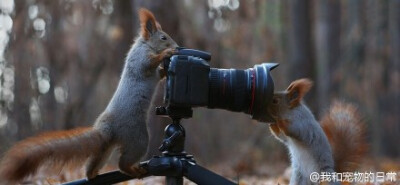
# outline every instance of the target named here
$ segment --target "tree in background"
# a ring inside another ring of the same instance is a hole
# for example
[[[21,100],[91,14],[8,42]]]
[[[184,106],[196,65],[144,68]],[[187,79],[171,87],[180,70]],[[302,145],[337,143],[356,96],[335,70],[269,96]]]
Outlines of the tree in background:
[[[251,1],[227,0],[194,1],[188,0],[149,1],[141,0],[122,1],[106,0],[76,1],[21,1],[3,0],[0,5],[1,11],[0,24],[8,25],[10,14],[12,29],[6,33],[9,39],[0,68],[0,151],[4,151],[15,142],[43,131],[66,129],[92,124],[100,112],[104,109],[117,85],[125,56],[138,30],[136,12],[139,7],[149,8],[160,21],[164,29],[182,46],[204,50],[212,53],[211,66],[223,68],[247,68],[262,62],[280,62],[280,67],[273,74],[277,90],[283,90],[292,80],[302,77],[312,78],[317,85],[307,100],[315,114],[323,114],[333,99],[345,99],[358,105],[367,120],[373,155],[380,156],[400,157],[400,149],[397,145],[400,132],[400,99],[399,78],[400,50],[400,2],[395,0],[376,1],[370,0],[328,1],[255,0]],[[187,149],[200,161],[207,164],[218,162],[233,168],[246,161],[250,167],[249,172],[259,161],[286,160],[283,147],[271,139],[267,125],[251,120],[247,115],[220,110],[196,109],[193,118],[183,123],[187,130]],[[152,137],[148,155],[156,154],[162,137],[163,129],[168,119],[152,116],[149,122]],[[163,89],[162,84],[156,96],[155,105],[162,104]],[[13,2],[13,9],[9,10],[4,2]],[[0,26],[0,30],[7,30],[6,26]],[[0,42],[3,37],[0,32]]]

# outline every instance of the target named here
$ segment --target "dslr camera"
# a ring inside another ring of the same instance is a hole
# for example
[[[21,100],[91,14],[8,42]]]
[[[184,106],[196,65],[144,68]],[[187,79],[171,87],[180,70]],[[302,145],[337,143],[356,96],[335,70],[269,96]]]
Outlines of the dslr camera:
[[[252,116],[253,119],[263,122],[270,122],[274,120],[268,113],[266,109],[272,100],[274,89],[274,85],[273,80],[270,74],[271,70],[279,65],[276,63],[263,63],[244,70],[238,69],[227,69],[211,68],[209,64],[211,57],[210,53],[198,50],[182,48],[177,48],[178,52],[174,55],[164,60],[163,66],[167,73],[164,100],[167,105],[176,109],[184,110],[187,108],[198,107],[217,108],[237,112],[243,112]]]

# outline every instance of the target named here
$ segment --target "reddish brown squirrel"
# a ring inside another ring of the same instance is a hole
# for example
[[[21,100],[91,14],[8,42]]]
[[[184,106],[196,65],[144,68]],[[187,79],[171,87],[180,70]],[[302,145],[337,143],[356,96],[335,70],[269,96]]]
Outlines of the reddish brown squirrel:
[[[275,123],[270,124],[270,129],[273,135],[287,146],[289,150],[291,159],[292,172],[290,184],[314,184],[310,179],[310,175],[313,171],[318,173],[325,172],[329,173],[336,172],[352,172],[356,168],[366,151],[366,146],[364,138],[364,125],[356,109],[353,105],[340,102],[334,102],[329,111],[322,119],[319,124],[312,113],[304,103],[303,98],[310,89],[312,85],[311,81],[307,79],[300,79],[291,83],[286,91],[274,93],[273,99],[271,104],[267,110],[275,119]]]
[[[134,166],[145,153],[148,145],[148,134],[146,125],[147,113],[153,94],[162,74],[158,66],[164,58],[172,55],[178,45],[169,35],[162,31],[161,27],[151,12],[143,8],[139,12],[141,31],[130,50],[126,58],[124,67],[119,84],[111,100],[106,108],[96,121],[93,127],[46,133],[19,142],[6,152],[0,164],[0,184],[15,184],[30,175],[34,175],[42,165],[50,168],[61,167],[68,164],[80,164],[87,160],[86,172],[87,178],[94,178],[108,159],[112,151],[116,148],[120,150],[119,166],[120,170],[132,176],[138,176],[143,172]]]

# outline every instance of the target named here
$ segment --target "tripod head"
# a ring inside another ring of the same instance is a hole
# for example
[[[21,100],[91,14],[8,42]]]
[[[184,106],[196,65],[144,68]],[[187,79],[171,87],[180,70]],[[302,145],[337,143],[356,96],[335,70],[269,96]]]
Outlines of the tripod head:
[[[169,106],[165,107],[156,107],[156,115],[167,116],[172,119],[172,123],[168,125],[165,129],[165,138],[162,143],[159,149],[165,155],[185,155],[184,148],[185,136],[186,136],[184,127],[180,123],[181,118],[191,118],[193,113],[192,108],[188,107],[180,107]]]

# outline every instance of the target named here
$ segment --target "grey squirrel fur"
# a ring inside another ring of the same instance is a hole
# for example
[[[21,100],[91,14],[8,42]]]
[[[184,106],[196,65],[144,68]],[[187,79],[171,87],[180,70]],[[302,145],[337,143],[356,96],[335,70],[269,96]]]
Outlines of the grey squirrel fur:
[[[335,172],[341,173],[346,171],[350,172],[356,168],[358,163],[365,153],[365,140],[363,134],[363,125],[355,107],[350,104],[335,102],[328,112],[319,124],[312,113],[303,101],[303,98],[310,89],[312,85],[311,81],[307,79],[300,79],[291,83],[286,91],[278,92],[274,93],[272,103],[268,106],[267,111],[274,117],[275,122],[270,124],[271,133],[280,141],[286,145],[290,154],[292,173],[290,181],[290,185],[301,185],[320,184],[310,180],[310,174],[316,171],[320,176],[322,171],[332,175]],[[335,184],[341,184],[337,181],[326,182],[326,183]]]

